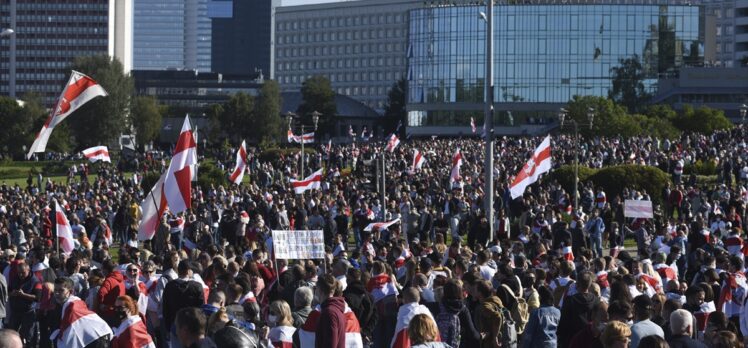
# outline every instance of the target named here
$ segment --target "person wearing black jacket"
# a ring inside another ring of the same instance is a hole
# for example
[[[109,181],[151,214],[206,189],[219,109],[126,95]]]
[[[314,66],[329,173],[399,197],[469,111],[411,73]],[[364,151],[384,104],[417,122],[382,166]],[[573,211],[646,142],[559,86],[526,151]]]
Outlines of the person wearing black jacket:
[[[426,304],[435,319],[442,315],[457,315],[459,319],[459,332],[451,332],[456,328],[439,327],[442,342],[449,344],[458,343],[454,348],[463,347],[479,347],[481,336],[474,324],[472,316],[464,302],[463,297],[463,291],[459,284],[454,280],[450,280],[443,286],[443,295],[441,301]]]
[[[563,348],[567,347],[573,337],[587,326],[591,318],[591,314],[594,307],[599,300],[596,295],[590,292],[590,287],[595,276],[588,272],[584,272],[579,276],[576,283],[577,293],[571,296],[565,297],[561,311],[561,318],[557,329],[558,347]]]
[[[203,290],[202,285],[192,279],[193,273],[189,260],[181,260],[177,269],[179,278],[168,282],[164,290],[162,299],[163,303],[163,320],[162,325],[170,331],[173,326],[177,313],[181,308],[190,307],[194,307],[201,308],[205,301],[205,296]],[[173,335],[174,331],[172,329],[172,340],[176,339]]]
[[[362,274],[361,270],[354,268],[350,268],[347,273],[346,278],[347,285],[343,293],[346,302],[358,319],[361,330],[362,339],[366,342],[372,342],[372,335],[377,322],[378,316],[371,294],[367,292],[365,287],[361,279]]]

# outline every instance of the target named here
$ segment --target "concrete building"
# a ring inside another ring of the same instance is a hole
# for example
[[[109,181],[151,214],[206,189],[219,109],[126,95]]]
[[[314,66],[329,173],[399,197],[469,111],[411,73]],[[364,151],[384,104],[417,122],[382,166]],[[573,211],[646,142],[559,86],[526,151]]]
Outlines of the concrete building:
[[[132,0],[69,0],[65,1],[49,0],[2,0],[0,4],[0,28],[12,28],[15,33],[0,39],[0,94],[21,97],[30,92],[39,94],[45,106],[52,107],[70,76],[70,66],[76,57],[108,54],[119,59],[127,70],[132,64],[132,53],[130,44],[132,29]]]
[[[682,110],[684,105],[688,104],[695,107],[704,106],[724,110],[726,116],[737,122],[740,118],[740,106],[748,103],[748,67],[736,67],[732,68],[682,68],[678,76],[658,80],[658,93],[653,99],[653,103],[664,103],[670,105],[676,110]]]
[[[134,62],[134,68],[139,70],[186,69],[207,72],[211,71],[211,23],[208,14],[208,0],[134,0],[134,36],[133,40]]]
[[[706,62],[708,66],[728,67],[736,67],[741,64],[741,60],[748,56],[748,0],[718,0],[712,1],[702,0],[701,2],[706,9],[707,15],[713,16],[715,22],[711,27],[715,31],[716,37],[716,54],[714,59]]]
[[[272,79],[274,75],[272,62],[273,58],[273,52],[274,12],[276,7],[280,6],[280,0],[212,0],[209,4],[209,16],[212,21],[212,71],[225,74],[253,74],[261,72],[264,76]]]
[[[275,20],[275,75],[283,91],[299,90],[304,80],[314,75],[322,75],[330,79],[333,88],[338,94],[347,95],[380,112],[385,108],[388,91],[397,80],[405,76],[407,63],[408,11],[423,6],[423,1],[405,0],[363,0],[334,3],[281,7],[276,9]]]

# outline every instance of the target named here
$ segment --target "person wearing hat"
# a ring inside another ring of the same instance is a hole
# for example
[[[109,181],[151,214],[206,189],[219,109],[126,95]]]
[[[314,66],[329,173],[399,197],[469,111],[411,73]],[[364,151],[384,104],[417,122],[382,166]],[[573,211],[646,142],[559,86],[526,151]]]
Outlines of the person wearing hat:
[[[630,348],[637,348],[641,339],[648,336],[655,335],[664,339],[664,332],[661,327],[650,320],[653,307],[653,302],[649,296],[645,295],[639,295],[633,300],[634,308],[634,323],[631,327],[631,339]]]

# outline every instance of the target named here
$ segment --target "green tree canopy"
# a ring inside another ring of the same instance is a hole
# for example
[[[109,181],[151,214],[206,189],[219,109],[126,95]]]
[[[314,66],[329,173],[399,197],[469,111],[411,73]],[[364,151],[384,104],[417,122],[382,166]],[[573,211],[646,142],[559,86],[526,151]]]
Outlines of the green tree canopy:
[[[319,133],[324,134],[330,134],[333,130],[335,118],[337,115],[337,106],[335,100],[335,93],[332,88],[329,79],[323,76],[316,75],[303,82],[301,90],[303,101],[297,110],[298,115],[302,118],[302,122],[311,123],[311,116],[314,111],[321,113],[319,121]]]
[[[257,101],[254,112],[254,125],[251,129],[251,134],[258,143],[274,143],[279,139],[282,134],[283,123],[280,117],[281,107],[282,102],[281,97],[280,88],[277,82],[272,80],[267,80],[264,83]]]
[[[646,104],[652,97],[646,90],[643,82],[646,77],[643,67],[637,54],[629,58],[619,60],[620,66],[610,68],[612,76],[612,86],[608,93],[608,97],[617,103],[626,107],[629,112],[637,112],[643,109]]]
[[[383,128],[386,135],[395,131],[398,123],[402,122],[403,126],[401,129],[401,137],[405,137],[405,122],[407,114],[406,109],[406,102],[407,80],[402,78],[393,84],[388,93],[388,98],[383,121]]]
[[[0,128],[0,144],[2,144],[1,153],[16,156],[23,153],[23,145],[29,146],[33,140],[31,128],[34,120],[44,115],[43,109],[39,114],[34,115],[27,109],[19,105],[15,99],[7,97],[0,97],[0,124],[3,124]]]
[[[83,148],[98,145],[105,145],[115,140],[122,133],[128,133],[126,116],[129,111],[130,99],[134,89],[133,79],[125,74],[121,62],[106,55],[77,57],[71,68],[89,76],[98,82],[109,95],[93,99],[74,112],[65,123],[69,123],[72,135],[76,138],[78,145]]]
[[[219,135],[229,138],[230,142],[234,144],[240,142],[243,137],[251,133],[253,128],[259,126],[253,123],[253,113],[255,106],[255,102],[254,97],[243,92],[239,92],[232,96],[229,101],[222,105],[215,105],[209,108],[207,115],[210,117],[214,132],[217,131]]]
[[[136,141],[139,146],[143,146],[156,139],[159,135],[162,122],[162,109],[158,104],[155,98],[150,96],[139,96],[133,98],[131,110],[131,121],[136,133]]]
[[[725,117],[723,111],[703,106],[696,109],[689,105],[684,105],[683,111],[676,117],[674,124],[683,131],[696,132],[707,134],[711,133],[717,130],[729,129],[733,127],[732,123]]]
[[[568,103],[566,109],[568,110],[567,119],[574,119],[579,125],[579,132],[584,136],[614,136],[618,135],[627,136],[638,134],[641,132],[641,128],[628,115],[625,109],[611,100],[602,97],[588,96],[574,96],[572,100]],[[591,107],[594,117],[591,129],[589,125],[588,112]],[[564,127],[564,131],[572,132],[571,125]]]

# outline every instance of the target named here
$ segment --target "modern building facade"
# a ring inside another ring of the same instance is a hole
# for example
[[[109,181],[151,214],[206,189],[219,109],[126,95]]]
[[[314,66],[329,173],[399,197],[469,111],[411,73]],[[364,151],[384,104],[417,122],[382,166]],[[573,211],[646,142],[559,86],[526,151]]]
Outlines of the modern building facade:
[[[606,96],[612,85],[611,68],[618,66],[620,60],[638,55],[647,78],[643,81],[647,91],[656,92],[658,78],[676,75],[683,66],[704,64],[704,8],[699,6],[676,5],[585,4],[511,5],[501,4],[494,7],[494,117],[496,125],[541,124],[552,122],[559,109],[575,95]],[[453,131],[467,133],[471,116],[482,125],[485,77],[485,23],[478,15],[486,6],[434,6],[410,11],[408,84],[408,131],[415,134],[434,132],[434,127],[451,127]]]
[[[407,0],[362,0],[335,3],[282,7],[276,9],[275,32],[275,75],[283,91],[299,90],[304,80],[315,75],[321,75],[330,79],[332,87],[337,93],[349,96],[381,112],[386,104],[388,91],[396,81],[405,76],[407,63],[408,11],[423,6],[423,1]]]
[[[133,41],[134,59],[134,68],[142,70],[183,69],[204,71],[209,72],[211,68],[211,24],[208,15],[208,0],[134,0],[134,37]]]
[[[76,57],[108,54],[120,60],[126,68],[132,61],[132,53],[128,45],[132,28],[132,0],[1,0],[0,5],[0,28],[12,28],[16,34],[0,39],[0,94],[22,97],[27,93],[32,92],[40,95],[45,106],[52,107],[70,76],[70,67]]]
[[[742,59],[748,56],[748,1],[742,0],[716,0],[712,1],[701,1],[706,9],[708,15],[712,16],[715,21],[714,28],[717,43],[715,59],[706,61],[708,66],[727,67],[736,67],[742,64]]]
[[[265,76],[272,79],[274,75],[272,62],[273,56],[273,49],[274,11],[276,7],[280,6],[280,0],[212,0],[209,5],[209,16],[212,21],[212,71],[225,74],[253,74],[261,72]]]
[[[748,67],[719,68],[715,67],[712,68],[682,68],[677,76],[661,79],[658,83],[657,95],[653,99],[653,103],[664,103],[670,105],[676,110],[682,110],[684,105],[688,104],[694,107],[706,106],[724,111],[726,116],[737,122],[740,118],[740,109],[742,104],[748,104]]]

